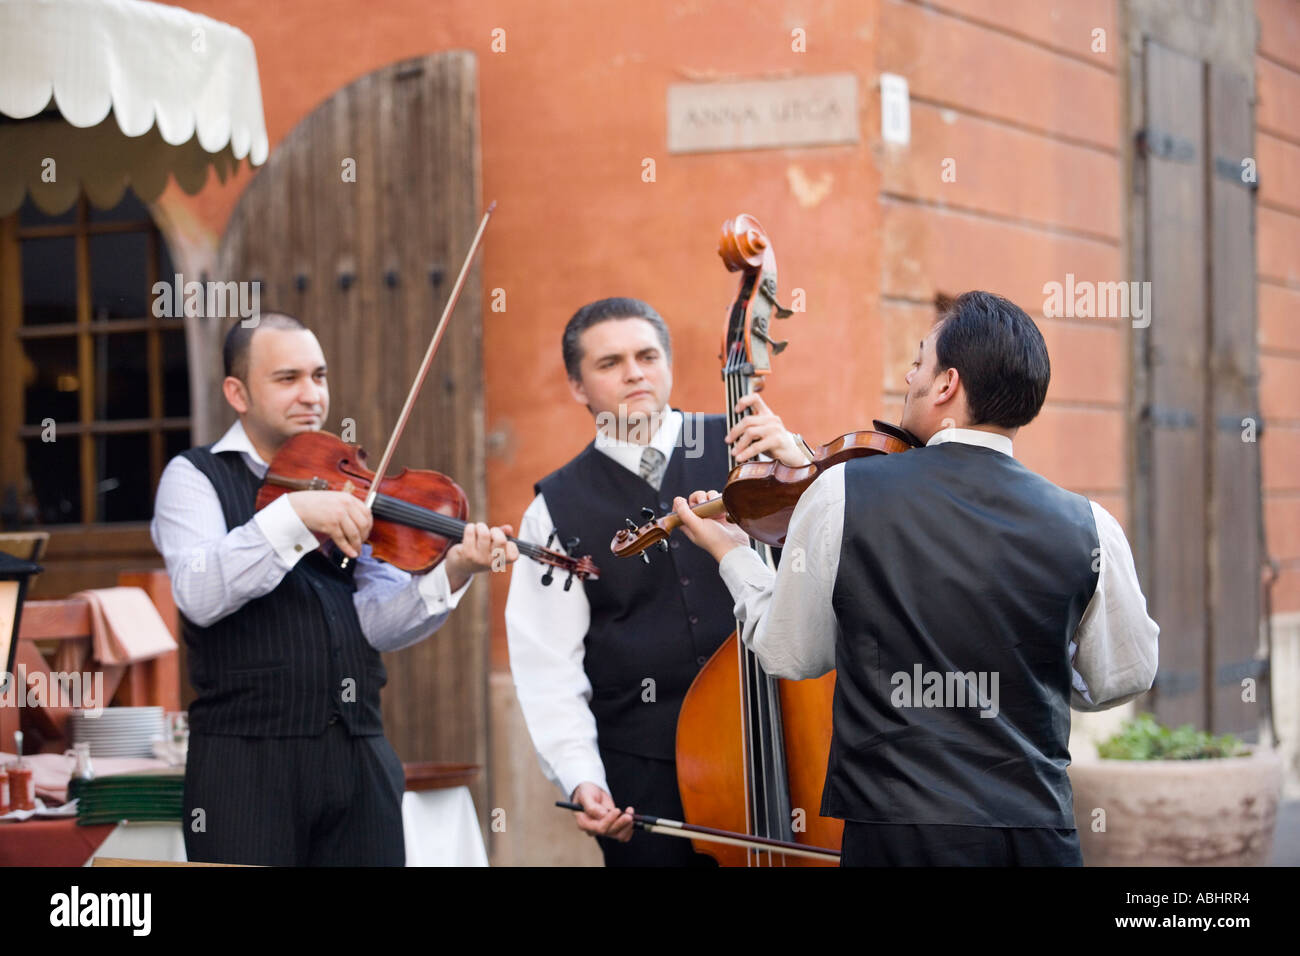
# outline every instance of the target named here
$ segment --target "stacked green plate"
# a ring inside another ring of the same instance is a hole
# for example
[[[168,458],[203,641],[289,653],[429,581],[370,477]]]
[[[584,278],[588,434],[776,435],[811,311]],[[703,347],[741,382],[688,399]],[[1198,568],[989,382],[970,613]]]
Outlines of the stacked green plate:
[[[134,822],[180,822],[183,817],[183,795],[184,767],[176,767],[99,777],[89,781],[72,780],[69,785],[68,799],[78,798],[78,825],[94,825],[128,820]]]

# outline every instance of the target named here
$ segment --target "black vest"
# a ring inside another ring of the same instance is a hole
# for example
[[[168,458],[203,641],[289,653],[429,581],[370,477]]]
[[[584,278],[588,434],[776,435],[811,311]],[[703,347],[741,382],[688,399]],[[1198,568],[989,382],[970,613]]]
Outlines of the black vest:
[[[274,590],[204,628],[182,617],[182,629],[187,648],[190,680],[198,695],[188,711],[193,733],[271,737],[321,734],[332,714],[338,714],[351,735],[383,734],[379,689],[387,682],[381,656],[366,641],[353,605],[354,583],[350,572],[344,573],[317,549],[300,559]],[[218,494],[228,530],[244,524],[252,518],[260,480],[251,472],[238,452],[211,453],[208,445],[181,453],[209,479]]]
[[[1068,646],[1097,585],[1098,535],[1088,500],[1052,484],[1005,454],[983,447],[952,442],[854,461],[845,465],[845,520],[833,603],[839,626],[833,732],[822,813],[861,822],[987,826],[1075,828],[1068,774],[1071,682]]]
[[[590,624],[585,640],[584,667],[593,687],[590,708],[596,720],[600,747],[658,759],[674,759],[677,718],[684,696],[701,667],[734,629],[733,603],[710,554],[692,544],[680,531],[672,536],[667,553],[652,547],[648,566],[639,558],[615,558],[608,543],[629,517],[642,524],[641,507],[647,507],[660,515],[668,510],[675,496],[687,496],[695,490],[723,489],[728,472],[725,417],[685,414],[682,427],[697,445],[691,453],[682,440],[670,456],[659,491],[591,444],[565,466],[538,482],[534,489],[543,496],[561,539],[581,538],[580,553],[591,554],[600,571],[599,580],[583,582],[590,607]]]

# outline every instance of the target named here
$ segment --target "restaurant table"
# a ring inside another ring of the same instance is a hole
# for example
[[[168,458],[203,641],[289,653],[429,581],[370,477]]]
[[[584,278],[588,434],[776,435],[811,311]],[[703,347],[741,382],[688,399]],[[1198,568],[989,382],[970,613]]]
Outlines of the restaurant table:
[[[47,820],[34,819],[21,822],[0,824],[0,866],[53,866],[66,867],[82,865],[110,835],[118,825],[110,824],[80,827],[73,818]]]
[[[124,823],[82,826],[70,819],[36,820],[0,824],[0,866],[87,866],[95,857],[182,862],[186,860],[181,823]],[[468,787],[457,787],[404,793],[402,807],[407,866],[487,866],[487,857],[473,800]]]

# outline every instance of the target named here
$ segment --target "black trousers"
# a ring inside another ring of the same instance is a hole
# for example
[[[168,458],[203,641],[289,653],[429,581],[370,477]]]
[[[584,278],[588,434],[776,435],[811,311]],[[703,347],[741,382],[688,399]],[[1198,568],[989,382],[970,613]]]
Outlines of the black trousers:
[[[1083,866],[1078,835],[1076,829],[1018,828],[900,824],[877,824],[845,821],[840,866]]]
[[[681,804],[674,761],[654,759],[601,748],[600,752],[613,799],[620,809],[632,806],[635,812],[681,820],[684,814]],[[642,867],[717,866],[712,857],[694,853],[692,841],[634,830],[631,840],[626,843],[602,837],[596,837],[604,856],[605,865],[611,867]]]
[[[335,721],[320,736],[279,738],[206,735],[190,735],[184,787],[184,836],[189,861],[285,866],[403,866],[405,859],[401,804],[405,783],[401,762],[384,736],[351,736],[341,721]]]

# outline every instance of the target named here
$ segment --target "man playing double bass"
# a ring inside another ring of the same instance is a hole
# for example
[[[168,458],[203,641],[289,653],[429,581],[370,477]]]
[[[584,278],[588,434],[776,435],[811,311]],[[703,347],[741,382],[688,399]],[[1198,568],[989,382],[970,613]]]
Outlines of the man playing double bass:
[[[666,323],[650,305],[633,298],[609,298],[584,305],[569,319],[561,341],[570,392],[595,418],[596,436],[576,458],[535,484],[536,496],[522,518],[519,539],[544,545],[556,529],[560,543],[577,536],[593,554],[601,575],[567,591],[557,581],[547,588],[533,568],[515,567],[505,610],[511,667],[521,708],[544,773],[584,812],[574,814],[579,828],[598,839],[607,865],[709,865],[713,861],[694,853],[689,841],[633,831],[632,809],[680,819],[682,812],[675,767],[675,731],[682,700],[699,670],[733,630],[732,602],[706,554],[684,539],[673,539],[666,554],[653,549],[649,564],[612,557],[606,544],[629,516],[641,522],[643,507],[662,515],[674,496],[726,480],[728,464],[725,417],[682,413],[668,405],[673,383],[671,341]],[[756,395],[737,405],[755,412],[746,421],[746,437],[736,447],[739,461],[767,452],[795,465],[808,461],[779,421]]]
[[[837,669],[831,748],[821,812],[845,820],[842,865],[1082,865],[1067,771],[1071,705],[1083,711],[1110,708],[1150,689],[1156,672],[1158,625],[1148,616],[1126,539],[1116,520],[1095,502],[1064,490],[1018,464],[1012,439],[1039,413],[1051,372],[1045,344],[1033,321],[1010,301],[982,291],[960,295],[938,318],[912,362],[901,424],[926,444],[906,452],[859,459],[825,470],[802,495],[791,517],[782,566],[775,574],[753,556],[738,528],[723,520],[702,520],[687,507],[709,497],[704,491],[673,501],[688,536],[716,559],[743,623],[742,636],[772,675],[800,680]],[[805,560],[788,560],[799,548]]]
[[[257,492],[273,456],[294,434],[321,428],[329,409],[326,363],[317,338],[294,317],[265,312],[254,325],[236,322],[225,339],[223,393],[239,419],[218,441],[172,458],[160,479],[151,533],[165,560],[182,623],[192,684],[199,695],[189,709],[190,731],[184,790],[184,835],[188,860],[267,865],[402,865],[405,857],[401,802],[405,784],[402,764],[384,736],[379,691],[387,679],[379,652],[396,650],[423,639],[442,625],[476,573],[491,568],[494,556],[517,560],[517,546],[505,539],[511,530],[472,523],[435,569],[417,577],[370,557],[371,514],[360,499],[342,491],[288,492],[256,511]],[[351,559],[346,570],[322,553],[318,534]]]

